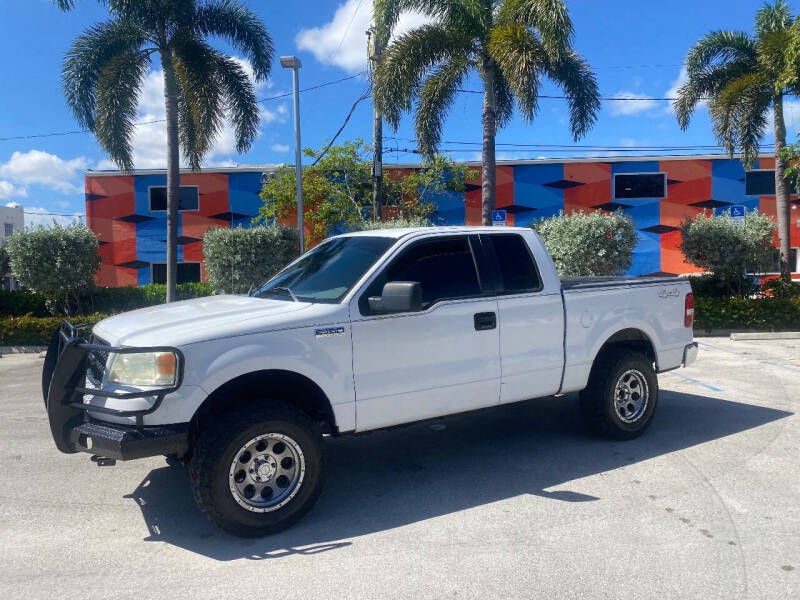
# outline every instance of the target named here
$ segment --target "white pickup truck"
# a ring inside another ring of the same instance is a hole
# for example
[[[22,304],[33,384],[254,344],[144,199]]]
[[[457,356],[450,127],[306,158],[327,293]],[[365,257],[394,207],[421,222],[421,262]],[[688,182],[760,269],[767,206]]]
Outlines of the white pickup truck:
[[[657,374],[693,362],[698,351],[692,335],[693,299],[688,281],[676,278],[560,278],[543,244],[533,230],[517,228],[448,227],[360,232],[332,237],[294,261],[249,296],[221,295],[153,307],[114,316],[98,323],[89,335],[66,323],[54,336],[43,369],[43,391],[55,444],[63,453],[88,452],[101,464],[156,455],[171,456],[188,463],[196,502],[205,514],[220,527],[239,536],[260,536],[287,527],[309,510],[320,493],[323,474],[323,436],[361,432],[532,398],[580,391],[582,411],[593,430],[618,439],[639,436],[652,421],[658,399]]]

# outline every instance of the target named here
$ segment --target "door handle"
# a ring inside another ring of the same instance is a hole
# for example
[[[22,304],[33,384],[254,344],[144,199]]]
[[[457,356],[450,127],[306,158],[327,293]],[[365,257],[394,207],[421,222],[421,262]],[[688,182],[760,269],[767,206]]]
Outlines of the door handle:
[[[474,314],[474,327],[476,331],[489,330],[495,329],[497,324],[496,315],[494,312],[483,312]]]

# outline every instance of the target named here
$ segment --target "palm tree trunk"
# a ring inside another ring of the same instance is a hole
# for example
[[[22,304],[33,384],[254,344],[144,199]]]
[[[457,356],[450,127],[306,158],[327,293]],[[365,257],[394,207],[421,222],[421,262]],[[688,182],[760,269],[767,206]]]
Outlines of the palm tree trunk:
[[[178,84],[170,58],[162,52],[161,57],[165,88],[165,103],[167,127],[167,210],[166,287],[166,302],[172,302],[176,300],[177,246],[179,195],[180,177],[178,123]]]
[[[786,131],[783,110],[783,98],[780,94],[775,96],[773,101],[774,115],[775,176],[776,206],[780,253],[780,267],[781,277],[787,282],[791,280],[792,265],[789,264],[790,256],[790,225],[791,217],[789,184],[784,176],[786,165],[781,155],[786,143]]]
[[[492,225],[492,212],[495,208],[496,202],[496,165],[495,146],[496,124],[495,73],[495,65],[491,59],[486,58],[483,63],[484,97],[482,116],[483,131],[482,150],[482,225]]]

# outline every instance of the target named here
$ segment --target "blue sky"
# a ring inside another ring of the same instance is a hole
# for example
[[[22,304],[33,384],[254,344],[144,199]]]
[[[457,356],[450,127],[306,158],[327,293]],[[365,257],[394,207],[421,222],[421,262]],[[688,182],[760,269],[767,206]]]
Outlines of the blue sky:
[[[0,205],[18,201],[32,213],[83,214],[83,171],[88,168],[113,168],[91,134],[26,137],[44,134],[71,132],[78,129],[65,104],[60,84],[61,62],[73,39],[89,26],[108,17],[104,7],[94,0],[79,0],[77,10],[64,15],[48,0],[4,0],[0,40],[0,55],[4,56],[0,77]],[[753,15],[760,3],[752,0],[666,0],[659,2],[640,0],[568,0],[576,32],[575,46],[595,70],[603,96],[670,97],[681,76],[681,64],[690,45],[705,33],[718,27],[751,31]],[[308,0],[288,2],[245,0],[260,15],[274,41],[277,55],[295,54],[302,58],[301,89],[356,74],[366,69],[366,29],[370,21],[371,0]],[[610,147],[714,145],[706,110],[699,111],[687,132],[679,130],[667,101],[605,102],[596,126],[579,144]],[[229,131],[224,132],[207,160],[207,166],[291,162],[293,157],[292,108],[288,98],[262,102],[261,134],[248,154],[236,155]],[[303,146],[320,147],[335,133],[367,83],[363,75],[301,95]],[[572,144],[566,120],[566,102],[543,98],[533,126],[516,119],[498,134],[498,144]],[[461,160],[479,160],[478,146],[458,146],[451,142],[480,142],[480,95],[462,94],[444,126],[443,147],[465,149],[452,155]],[[164,126],[144,125],[137,129],[135,152],[138,167],[164,167]],[[142,92],[139,114],[142,121],[163,117],[160,72],[150,73]],[[360,137],[371,140],[371,103],[365,100],[356,110],[339,140]],[[576,148],[577,152],[507,149],[498,145],[498,159],[597,155],[594,151]],[[277,60],[270,81],[257,90],[260,99],[291,91],[290,72],[280,69]],[[386,128],[386,148],[414,149],[412,120],[406,117],[397,134]],[[800,104],[790,100],[786,108],[791,138],[800,126]],[[387,163],[416,162],[417,155],[394,151],[385,156]],[[411,28],[424,20],[418,15],[405,15],[400,26]],[[27,214],[28,225],[51,219],[48,215]],[[540,93],[560,94],[552,84],[545,82]],[[472,80],[466,88],[479,90],[479,82]]]

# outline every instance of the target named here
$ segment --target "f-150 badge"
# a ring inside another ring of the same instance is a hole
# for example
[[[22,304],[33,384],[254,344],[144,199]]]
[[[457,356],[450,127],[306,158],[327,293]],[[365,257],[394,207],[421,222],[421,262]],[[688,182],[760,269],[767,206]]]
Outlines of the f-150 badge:
[[[345,327],[334,327],[330,328],[323,328],[315,330],[315,334],[317,338],[323,338],[339,336],[344,335],[345,331]]]

